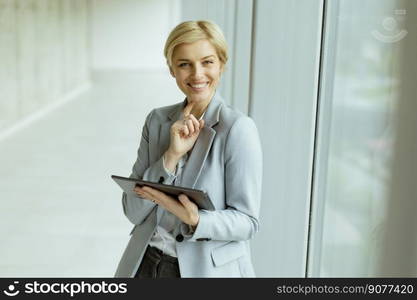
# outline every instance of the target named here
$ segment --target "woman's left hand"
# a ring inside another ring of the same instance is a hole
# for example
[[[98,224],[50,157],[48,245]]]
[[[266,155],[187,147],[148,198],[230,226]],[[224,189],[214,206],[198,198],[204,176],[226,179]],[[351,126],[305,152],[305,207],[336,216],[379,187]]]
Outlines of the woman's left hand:
[[[146,186],[141,187],[143,188],[137,187],[133,190],[141,197],[150,200],[175,215],[183,222],[189,225],[193,226],[197,226],[199,219],[198,209],[197,205],[190,200],[186,195],[182,194],[178,195],[178,200],[156,189]]]

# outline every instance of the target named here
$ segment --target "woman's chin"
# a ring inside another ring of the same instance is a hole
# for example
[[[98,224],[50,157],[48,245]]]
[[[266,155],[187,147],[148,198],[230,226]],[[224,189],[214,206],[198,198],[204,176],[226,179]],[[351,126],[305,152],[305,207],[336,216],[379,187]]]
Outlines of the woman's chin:
[[[193,102],[197,104],[198,103],[206,102],[206,101],[210,100],[213,95],[213,93],[211,92],[204,92],[206,93],[202,93],[196,94],[195,93],[189,94],[187,95],[187,99],[189,103],[191,103]]]

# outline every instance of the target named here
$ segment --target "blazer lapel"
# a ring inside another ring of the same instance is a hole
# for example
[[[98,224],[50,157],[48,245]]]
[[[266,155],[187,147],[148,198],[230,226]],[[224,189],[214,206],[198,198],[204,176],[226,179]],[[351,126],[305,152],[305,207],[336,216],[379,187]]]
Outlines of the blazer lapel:
[[[216,131],[212,128],[219,122],[219,116],[221,108],[222,102],[221,98],[215,94],[207,108],[206,112],[203,118],[205,121],[205,125],[200,132],[199,136],[196,141],[193,148],[190,156],[184,168],[182,180],[181,184],[182,186],[194,188],[195,185],[201,173],[203,166],[208,154],[216,134]]]
[[[184,174],[182,180],[181,185],[187,187],[194,188],[195,184],[196,183],[208,154],[210,148],[214,139],[216,132],[215,130],[209,127],[204,127],[200,132],[199,136],[196,142],[189,158],[184,168]]]

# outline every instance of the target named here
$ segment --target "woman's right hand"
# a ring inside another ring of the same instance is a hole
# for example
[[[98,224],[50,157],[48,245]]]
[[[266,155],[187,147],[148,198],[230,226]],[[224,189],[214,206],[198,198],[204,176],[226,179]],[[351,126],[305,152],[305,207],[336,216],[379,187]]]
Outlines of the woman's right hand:
[[[183,119],[178,120],[171,126],[170,131],[170,144],[166,153],[166,160],[178,160],[193,147],[199,135],[200,131],[204,125],[204,120],[197,120],[195,116],[191,114],[194,103],[188,103],[183,112]]]

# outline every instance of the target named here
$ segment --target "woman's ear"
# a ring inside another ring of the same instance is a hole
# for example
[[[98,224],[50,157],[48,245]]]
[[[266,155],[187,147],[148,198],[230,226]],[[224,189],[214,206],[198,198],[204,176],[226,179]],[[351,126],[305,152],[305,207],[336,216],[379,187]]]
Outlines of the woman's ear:
[[[171,76],[175,78],[175,75],[173,70],[171,66],[169,66],[169,69]]]

